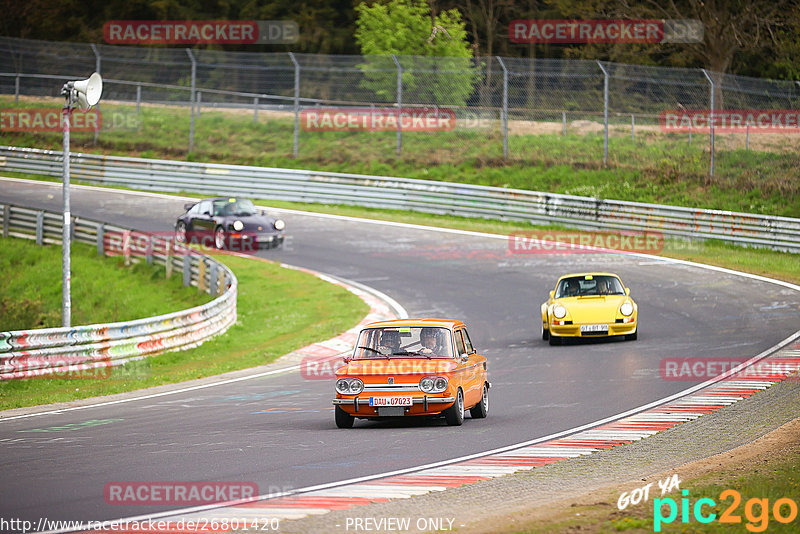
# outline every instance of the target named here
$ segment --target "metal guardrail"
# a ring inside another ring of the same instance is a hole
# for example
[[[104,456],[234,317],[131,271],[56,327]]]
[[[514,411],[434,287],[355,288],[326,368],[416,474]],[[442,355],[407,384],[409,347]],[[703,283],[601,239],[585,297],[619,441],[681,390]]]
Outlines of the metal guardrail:
[[[656,232],[669,236],[697,239],[717,239],[742,245],[763,247],[800,253],[800,219],[765,215],[641,203],[475,185],[411,179],[301,170],[186,162],[72,153],[71,161],[72,178],[84,182],[149,190],[192,193],[204,195],[235,195],[292,201],[346,204],[495,219],[528,221],[535,224],[557,224],[581,229]],[[59,177],[62,171],[62,152],[0,145],[0,170]]]
[[[97,245],[98,255],[123,255],[126,262],[143,260],[149,263],[164,266],[168,277],[175,271],[182,272],[184,286],[193,285],[217,298],[203,305],[172,313],[130,321],[95,325],[0,332],[0,380],[46,376],[100,376],[114,366],[164,351],[191,348],[218,334],[225,332],[236,320],[237,278],[226,266],[210,257],[165,239],[83,218],[74,218],[72,240]],[[63,214],[0,204],[0,218],[3,236],[35,239],[38,244],[50,243],[61,244]]]

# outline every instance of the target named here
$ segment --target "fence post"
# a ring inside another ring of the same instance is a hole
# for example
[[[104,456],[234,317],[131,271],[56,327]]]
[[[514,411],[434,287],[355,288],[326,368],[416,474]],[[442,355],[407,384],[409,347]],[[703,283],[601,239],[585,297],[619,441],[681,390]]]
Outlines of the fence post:
[[[154,239],[151,234],[148,238],[147,248],[145,256],[146,256],[146,262],[149,266],[153,264],[153,255]]]
[[[749,151],[749,139],[750,127],[750,123],[748,120],[746,127],[746,151],[750,152]]]
[[[258,123],[258,107],[259,99],[258,97],[254,97],[253,101],[254,107],[254,113],[253,117],[254,123]]]
[[[191,61],[191,77],[190,100],[191,111],[190,120],[189,147],[188,151],[190,154],[193,150],[195,123],[194,104],[195,100],[196,76],[196,60],[190,48],[185,48],[186,51]]]
[[[566,111],[562,111],[562,135],[566,137],[567,131]]]
[[[206,291],[206,282],[205,278],[206,272],[206,265],[204,257],[200,256],[198,259],[198,280],[197,285],[198,291]]]
[[[635,139],[635,118],[634,114],[631,114],[631,140],[634,141]]]
[[[165,239],[165,266],[166,278],[168,279],[171,277],[173,269],[172,260],[172,239]]]
[[[93,42],[90,46],[96,58],[96,63],[95,70],[99,75],[101,72],[101,56],[96,46]],[[93,144],[96,145],[98,141],[99,130],[95,122],[94,137]],[[100,104],[99,103],[95,106],[99,113],[100,109]]]
[[[201,114],[202,92],[199,89],[196,93],[196,116],[199,118]]]
[[[140,112],[141,94],[141,85],[139,82],[136,87],[136,110],[137,116]]]
[[[501,57],[497,56],[497,59],[503,71],[503,96],[501,117],[501,121],[503,137],[503,156],[504,160],[508,158],[508,71]]]
[[[299,143],[299,100],[300,78],[300,67],[293,53],[289,52],[290,58],[294,65],[294,122],[293,155],[295,159],[298,157]]]
[[[397,132],[397,145],[396,152],[397,156],[400,156],[402,151],[402,139],[401,116],[400,116],[402,109],[402,68],[396,56],[393,53],[391,56],[397,68],[397,125],[398,123]]]
[[[608,100],[608,96],[609,78],[607,70],[603,66],[599,60],[597,63],[604,75],[604,146],[603,163],[604,167],[607,166],[608,156],[608,107],[609,109]]]
[[[15,79],[15,104],[18,103],[19,97],[20,77],[18,73]]]
[[[710,87],[710,111],[709,115],[710,129],[710,165],[709,176],[714,177],[715,161],[715,118],[714,114],[715,108],[715,86],[713,80],[705,69],[700,69],[708,80]]]

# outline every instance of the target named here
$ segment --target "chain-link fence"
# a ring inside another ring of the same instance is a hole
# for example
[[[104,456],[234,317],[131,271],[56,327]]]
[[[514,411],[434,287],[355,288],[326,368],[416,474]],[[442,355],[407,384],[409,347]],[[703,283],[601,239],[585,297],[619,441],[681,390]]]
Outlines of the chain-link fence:
[[[642,145],[655,146],[665,155],[693,150],[695,159],[708,158],[708,174],[715,175],[715,130],[689,127],[672,132],[665,128],[663,114],[669,110],[764,109],[800,109],[800,82],[766,80],[688,69],[630,65],[579,60],[486,57],[466,58],[399,56],[350,56],[239,52],[47,42],[3,37],[0,41],[0,94],[57,97],[63,80],[84,78],[95,69],[104,76],[103,102],[134,103],[138,112],[142,103],[176,106],[185,111],[189,127],[186,141],[174,139],[176,148],[183,144],[189,152],[203,151],[202,141],[195,139],[196,125],[209,109],[245,109],[254,121],[269,121],[271,142],[264,144],[295,158],[336,149],[383,161],[413,155],[414,161],[447,164],[470,158],[492,167],[511,162],[538,164],[577,163],[599,167],[630,162]],[[750,149],[750,127],[727,133],[722,149]],[[797,141],[788,128],[781,132],[789,142],[770,146],[790,151]],[[574,136],[573,142],[559,144],[552,141],[559,136]],[[421,120],[402,120],[402,113],[424,115]]]

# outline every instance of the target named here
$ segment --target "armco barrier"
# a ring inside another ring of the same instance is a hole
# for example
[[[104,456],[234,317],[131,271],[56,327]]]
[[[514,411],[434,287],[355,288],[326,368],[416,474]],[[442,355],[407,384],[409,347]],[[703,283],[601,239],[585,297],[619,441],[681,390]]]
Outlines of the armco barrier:
[[[144,256],[126,255],[126,261],[142,259],[147,262],[165,266],[168,273],[182,273],[184,285],[195,285],[217,298],[204,305],[173,313],[130,321],[96,325],[0,332],[0,380],[50,375],[54,377],[86,374],[92,376],[96,370],[106,368],[165,351],[193,347],[215,335],[225,332],[236,320],[237,278],[227,267],[212,258],[164,239],[87,219],[73,218],[73,240],[97,245],[98,254],[106,254],[111,236],[122,237],[123,251],[130,251],[131,244],[142,240],[153,245]],[[2,235],[33,239],[40,243],[61,243],[62,215],[15,206],[0,204],[0,219],[2,223]]]
[[[800,252],[800,219],[765,215],[680,207],[473,185],[423,180],[313,171],[174,161],[73,153],[71,159],[72,178],[84,182],[149,190],[182,191],[204,195],[236,195],[292,201],[347,204],[509,220],[523,220],[538,224],[555,224],[593,230],[654,231],[673,236],[704,239],[712,238],[744,245]],[[62,152],[0,145],[0,170],[60,177],[62,170]]]

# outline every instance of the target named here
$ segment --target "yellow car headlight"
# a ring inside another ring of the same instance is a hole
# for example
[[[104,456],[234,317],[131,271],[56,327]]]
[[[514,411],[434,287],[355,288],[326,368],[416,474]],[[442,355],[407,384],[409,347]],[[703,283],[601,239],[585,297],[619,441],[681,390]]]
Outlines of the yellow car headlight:
[[[567,312],[566,308],[561,305],[556,305],[553,309],[553,314],[557,319],[561,319],[565,317],[567,313]]]
[[[621,305],[620,310],[619,310],[622,315],[626,316],[626,317],[631,315],[632,314],[634,309],[633,305],[630,301],[626,301]]]

